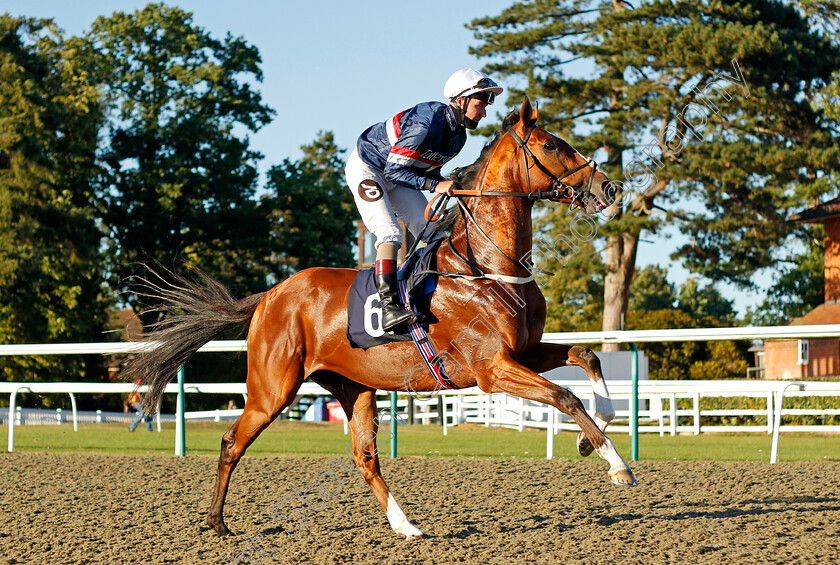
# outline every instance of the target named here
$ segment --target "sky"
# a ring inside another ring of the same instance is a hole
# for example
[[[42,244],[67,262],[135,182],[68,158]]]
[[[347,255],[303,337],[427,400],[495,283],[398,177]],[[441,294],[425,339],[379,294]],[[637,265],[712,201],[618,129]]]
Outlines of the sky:
[[[251,137],[253,148],[265,155],[259,169],[263,172],[287,158],[297,161],[301,156],[300,146],[313,142],[319,131],[332,131],[339,147],[351,149],[362,130],[422,101],[444,100],[442,90],[447,77],[457,69],[471,67],[479,69],[488,61],[469,55],[469,48],[479,44],[465,24],[478,17],[501,14],[514,0],[484,0],[480,2],[429,0],[422,2],[349,1],[213,0],[170,0],[165,3],[193,13],[193,23],[219,39],[228,34],[240,36],[260,50],[264,80],[258,87],[264,102],[278,113],[273,121]],[[109,15],[117,11],[132,12],[145,6],[148,1],[116,0],[3,0],[0,11],[16,16],[51,18],[69,35],[82,35],[97,17]],[[654,263],[667,268],[669,281],[678,286],[691,274],[667,257],[682,239],[675,230],[663,230],[663,234],[645,236],[638,249],[637,268]],[[453,168],[474,162],[486,139],[472,135],[462,152],[443,169],[444,175]],[[761,295],[718,285],[719,289],[741,315],[746,306],[760,303]],[[509,101],[503,94],[488,114],[488,119],[500,123],[498,116],[522,101]]]

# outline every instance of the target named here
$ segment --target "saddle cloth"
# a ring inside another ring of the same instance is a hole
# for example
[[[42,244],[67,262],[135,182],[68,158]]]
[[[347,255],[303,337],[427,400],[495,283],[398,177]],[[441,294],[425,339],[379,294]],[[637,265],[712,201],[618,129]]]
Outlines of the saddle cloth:
[[[381,311],[379,307],[379,298],[374,279],[374,268],[358,272],[348,294],[347,309],[348,320],[347,336],[352,347],[365,349],[384,344],[403,341],[413,341],[409,330],[404,333],[385,332],[381,326]],[[409,303],[414,314],[419,316],[427,313],[432,294],[437,284],[437,275],[427,272],[435,269],[435,253],[443,238],[428,243],[425,247],[419,248],[400,266],[397,276],[398,280],[405,281],[405,287],[409,297]],[[428,332],[428,322],[422,322],[424,329]]]

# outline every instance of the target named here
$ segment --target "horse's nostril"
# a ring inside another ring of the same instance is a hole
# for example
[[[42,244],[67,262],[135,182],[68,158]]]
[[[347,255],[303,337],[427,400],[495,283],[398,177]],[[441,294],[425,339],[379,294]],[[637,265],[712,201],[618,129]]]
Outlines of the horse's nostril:
[[[602,183],[602,189],[606,199],[609,204],[615,201],[616,189],[614,185],[609,181],[605,181],[607,182]]]

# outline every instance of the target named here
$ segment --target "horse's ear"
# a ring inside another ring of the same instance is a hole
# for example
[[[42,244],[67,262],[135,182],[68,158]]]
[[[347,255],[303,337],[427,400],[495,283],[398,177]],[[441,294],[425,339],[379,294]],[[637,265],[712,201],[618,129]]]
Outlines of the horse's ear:
[[[526,96],[523,102],[520,112],[520,118],[521,122],[527,126],[531,125],[536,122],[538,116],[538,112],[536,107],[532,107],[530,99]]]
[[[503,130],[507,130],[511,128],[515,124],[519,121],[520,117],[519,113],[514,110],[507,115],[503,121],[502,128]]]
[[[537,110],[532,107],[529,98],[526,96],[520,110],[519,115],[515,121],[517,133],[521,136],[524,136],[529,127],[535,123],[537,118]]]

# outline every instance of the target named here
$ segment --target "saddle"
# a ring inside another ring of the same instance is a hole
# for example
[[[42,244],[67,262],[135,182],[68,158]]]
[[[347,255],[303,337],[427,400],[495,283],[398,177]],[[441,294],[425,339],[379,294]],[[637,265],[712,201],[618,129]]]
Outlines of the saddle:
[[[347,303],[348,324],[347,329],[347,337],[352,347],[366,349],[379,345],[403,341],[412,341],[412,337],[407,328],[405,333],[385,332],[381,326],[381,310],[379,310],[379,297],[374,280],[374,268],[358,272],[351,286]],[[444,238],[440,237],[415,250],[398,269],[397,277],[400,285],[400,292],[403,303],[407,301],[414,314],[419,317],[419,324],[427,332],[430,324],[439,321],[429,310],[432,295],[437,284],[436,264],[435,260],[436,252]]]

